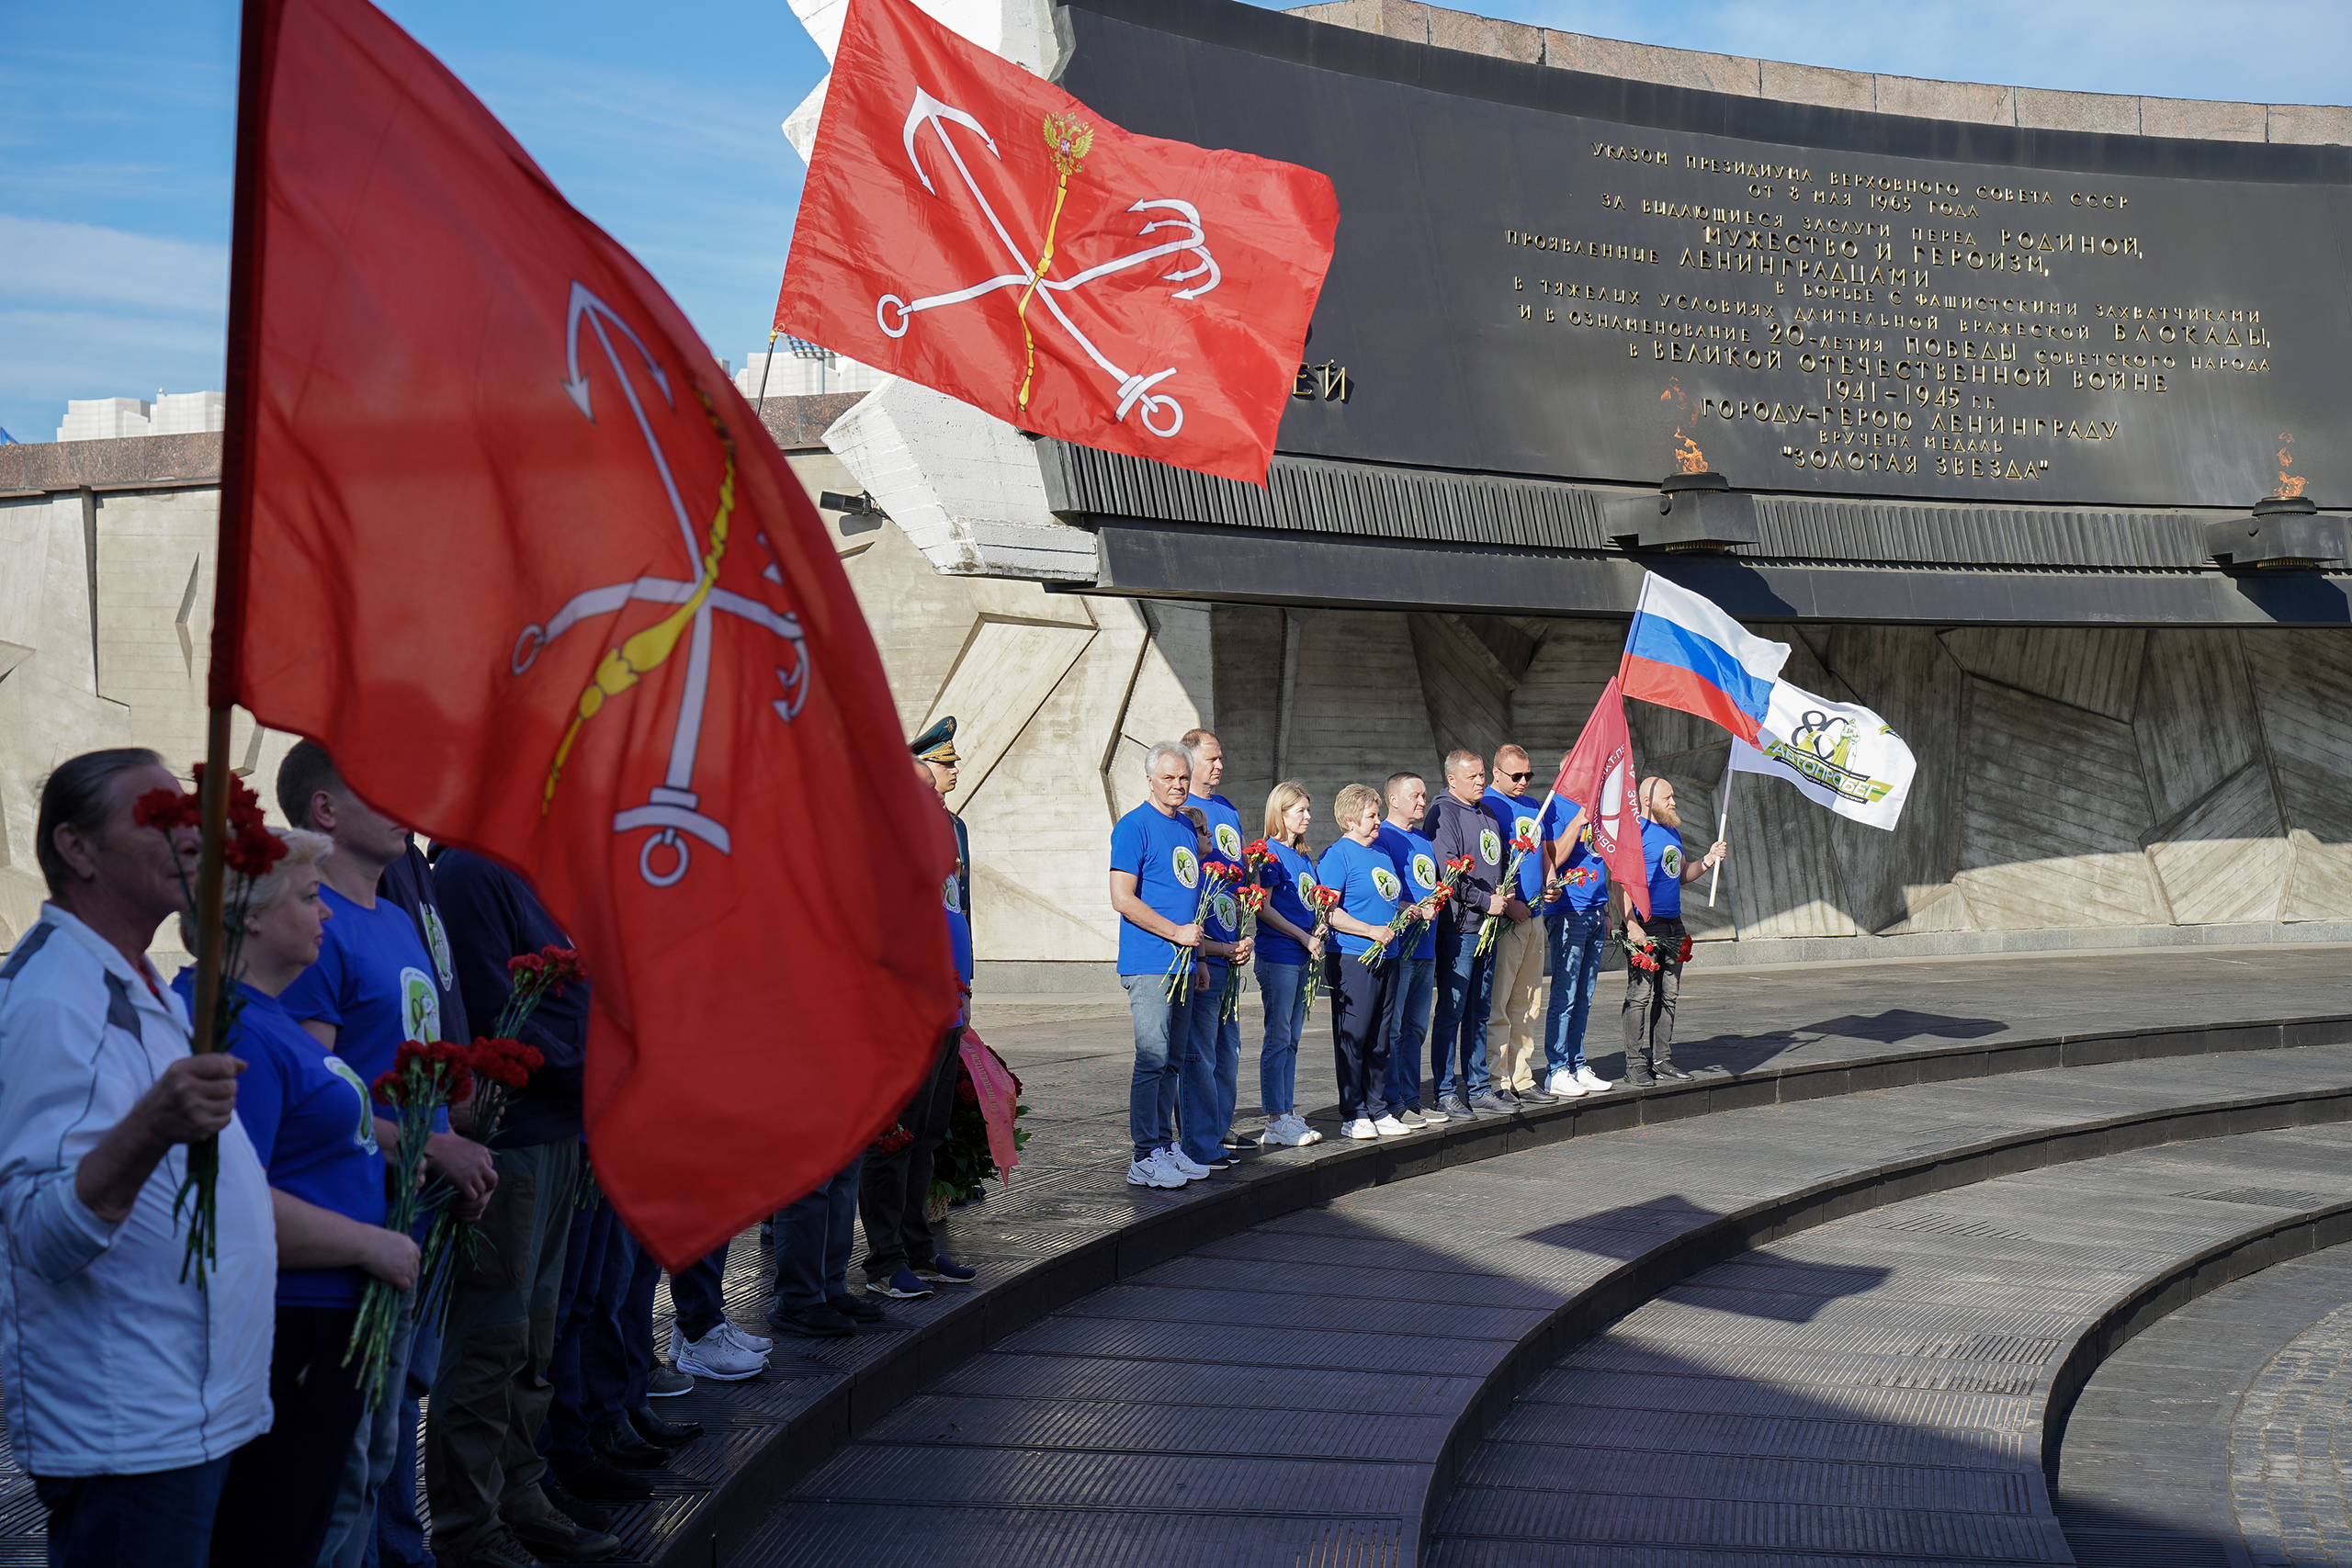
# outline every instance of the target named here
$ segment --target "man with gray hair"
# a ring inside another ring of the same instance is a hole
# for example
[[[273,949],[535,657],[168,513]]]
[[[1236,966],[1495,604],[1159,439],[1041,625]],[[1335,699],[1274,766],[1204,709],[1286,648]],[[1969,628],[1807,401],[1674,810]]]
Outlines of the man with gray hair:
[[[140,827],[133,813],[141,794],[181,789],[153,751],[127,749],[80,755],[59,765],[41,788],[35,851],[51,897],[0,969],[0,1219],[10,1266],[0,1271],[0,1362],[5,1362],[7,1439],[47,1513],[47,1562],[70,1567],[123,1563],[192,1568],[206,1562],[232,1452],[271,1427],[270,1370],[277,1266],[273,1203],[256,1151],[233,1114],[241,1060],[223,1050],[191,1056],[189,1016],[144,956],[163,919],[187,911],[197,833]],[[187,1145],[216,1137],[215,1259],[200,1283],[184,1276],[187,1235],[175,1200],[187,1168]]]
[[[1197,831],[1183,810],[1191,792],[1192,757],[1186,747],[1174,740],[1153,745],[1143,760],[1147,798],[1120,819],[1111,834],[1110,901],[1121,919],[1117,973],[1130,998],[1136,1054],[1130,1097],[1130,1132],[1134,1156],[1126,1179],[1135,1186],[1173,1189],[1209,1174],[1207,1168],[1187,1158],[1176,1144],[1175,1112],[1180,1065],[1189,1057],[1192,1009],[1189,988],[1171,996],[1168,976],[1178,948],[1198,948],[1204,940],[1198,915],[1201,872]]]

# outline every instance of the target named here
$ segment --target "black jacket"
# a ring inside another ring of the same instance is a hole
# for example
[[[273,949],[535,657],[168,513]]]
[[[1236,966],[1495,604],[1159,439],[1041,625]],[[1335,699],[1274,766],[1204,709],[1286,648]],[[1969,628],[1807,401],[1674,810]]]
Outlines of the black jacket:
[[[448,930],[457,977],[469,1014],[484,1034],[495,1027],[511,992],[508,959],[548,946],[571,946],[522,877],[478,855],[452,847],[436,857],[433,882]],[[492,1146],[505,1148],[578,1139],[582,1132],[582,1092],[590,987],[573,983],[560,995],[544,997],[517,1036],[542,1053],[544,1063],[509,1103]]]
[[[1455,895],[1440,917],[1449,930],[1459,931],[1474,929],[1486,915],[1487,897],[1495,892],[1504,863],[1488,864],[1480,855],[1478,840],[1482,832],[1496,830],[1496,818],[1482,803],[1465,806],[1448,793],[1439,793],[1422,827],[1430,839],[1441,864],[1466,854],[1472,864],[1456,886]]]

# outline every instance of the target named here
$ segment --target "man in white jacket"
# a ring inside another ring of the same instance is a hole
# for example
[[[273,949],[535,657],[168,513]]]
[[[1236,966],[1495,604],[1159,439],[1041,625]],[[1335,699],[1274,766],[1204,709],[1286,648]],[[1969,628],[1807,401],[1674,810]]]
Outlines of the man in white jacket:
[[[51,1564],[137,1562],[155,1568],[197,1568],[208,1556],[214,1510],[231,1452],[266,1429],[276,1265],[273,1213],[262,1167],[233,1113],[239,1060],[226,1054],[192,1057],[187,1017],[143,956],[162,919],[186,908],[181,872],[193,875],[193,830],[166,834],[133,823],[132,804],[147,790],[179,787],[153,751],[123,749],[69,759],[43,784],[36,851],[51,898],[0,968],[0,1229],[5,1229],[6,1269],[0,1272],[0,1368],[11,1449],[48,1509]],[[216,1195],[218,1260],[202,1285],[182,1276],[187,1235],[172,1213],[191,1144],[217,1134],[220,1154]]]

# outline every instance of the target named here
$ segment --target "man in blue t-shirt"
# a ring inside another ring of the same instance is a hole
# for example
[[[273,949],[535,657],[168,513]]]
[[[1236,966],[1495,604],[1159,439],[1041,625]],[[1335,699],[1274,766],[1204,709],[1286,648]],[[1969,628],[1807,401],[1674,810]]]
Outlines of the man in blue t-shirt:
[[[1177,1077],[1190,1056],[1192,1004],[1189,991],[1171,992],[1170,977],[1178,947],[1197,949],[1201,943],[1199,833],[1182,811],[1190,796],[1192,755],[1181,742],[1164,741],[1153,746],[1143,760],[1147,799],[1118,820],[1112,832],[1109,876],[1110,903],[1120,917],[1118,974],[1130,999],[1136,1054],[1130,1097],[1132,1161],[1127,1180],[1137,1187],[1177,1188],[1209,1173],[1207,1168],[1186,1158],[1176,1144]]]
[[[1391,998],[1400,966],[1388,959],[1371,965],[1359,961],[1375,947],[1386,948],[1392,938],[1391,923],[1405,899],[1403,880],[1379,841],[1381,795],[1370,786],[1351,784],[1338,794],[1334,818],[1345,835],[1327,849],[1317,866],[1317,882],[1341,895],[1329,919],[1339,951],[1326,954],[1326,987],[1331,995],[1334,1045],[1343,1136],[1353,1139],[1404,1135],[1412,1130],[1392,1113],[1386,1030],[1392,1016]]]
[[[385,872],[410,853],[410,832],[353,795],[322,747],[304,739],[282,760],[277,781],[277,802],[290,824],[327,834],[336,846],[323,863],[321,897],[330,911],[319,959],[280,995],[284,1009],[370,1085],[391,1066],[401,1043],[444,1038],[437,968],[409,913],[379,892]],[[424,1561],[414,1506],[415,1406],[405,1399],[387,1399],[360,1424],[321,1560],[321,1568],[357,1568],[379,1528],[379,1493],[387,1496],[378,1560],[388,1564]],[[426,1144],[425,1169],[453,1185],[458,1216],[478,1220],[486,1209],[497,1180],[488,1148],[447,1129],[446,1113]],[[438,1334],[412,1321],[404,1304],[390,1354],[409,1394],[428,1387],[438,1366]],[[390,1147],[398,1123],[379,1117],[379,1136]]]
[[[1611,889],[1611,912],[1622,909],[1625,934],[1635,945],[1646,942],[1656,968],[1629,963],[1629,987],[1622,1012],[1626,1047],[1626,1082],[1636,1087],[1686,1080],[1691,1076],[1674,1067],[1670,1055],[1686,931],[1680,917],[1681,887],[1723,861],[1728,846],[1718,840],[1699,861],[1688,860],[1683,851],[1672,783],[1654,776],[1640,783],[1638,797],[1651,914],[1645,921],[1636,915],[1621,886]]]
[[[1543,876],[1538,822],[1544,797],[1531,790],[1532,761],[1523,748],[1506,744],[1493,754],[1494,781],[1483,798],[1502,831],[1506,867],[1521,844],[1535,846],[1520,856],[1516,880],[1510,888],[1509,921],[1495,941],[1491,1007],[1487,1043],[1492,1098],[1506,1108],[1551,1102],[1553,1097],[1536,1083],[1534,1066],[1539,1021],[1544,1015],[1546,950],[1540,913]]]
[[[1584,1042],[1606,934],[1609,886],[1606,864],[1592,846],[1590,827],[1581,804],[1555,794],[1548,795],[1539,823],[1546,880],[1544,910],[1551,971],[1544,1037],[1546,1092],[1564,1100],[1608,1090],[1613,1085],[1588,1066]]]
[[[1230,964],[1249,962],[1248,951],[1231,958],[1238,933],[1238,910],[1230,889],[1213,897],[1200,968],[1208,983],[1193,992],[1194,1013],[1189,1032],[1193,1058],[1180,1074],[1180,1151],[1189,1159],[1216,1170],[1235,1162],[1231,1149],[1245,1145],[1231,1131],[1237,1103],[1240,1048],[1239,1018],[1222,1015]],[[1200,815],[1201,853],[1240,867],[1246,842],[1238,812],[1216,789],[1224,770],[1221,744],[1212,732],[1195,728],[1182,737],[1193,768],[1186,808]]]
[[[1410,1130],[1449,1120],[1445,1112],[1433,1107],[1423,1110],[1419,1066],[1422,1045],[1428,1037],[1434,997],[1437,943],[1434,898],[1441,885],[1440,867],[1431,840],[1419,830],[1428,809],[1427,782],[1418,773],[1404,772],[1391,775],[1384,786],[1387,814],[1377,840],[1393,863],[1403,885],[1405,900],[1421,908],[1423,922],[1407,948],[1385,961],[1398,969],[1392,988],[1390,1016],[1386,1028],[1388,1098],[1396,1106],[1396,1118]]]

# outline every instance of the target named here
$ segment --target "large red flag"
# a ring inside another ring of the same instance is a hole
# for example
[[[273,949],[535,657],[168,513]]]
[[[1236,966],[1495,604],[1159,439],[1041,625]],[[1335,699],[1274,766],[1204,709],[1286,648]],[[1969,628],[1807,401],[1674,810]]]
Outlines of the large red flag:
[[[1129,134],[1048,83],[955,35],[906,0],[851,0],[804,190],[775,327],[943,391],[1027,430],[1262,485],[1331,252],[1339,209],[1330,182],[1317,172],[1249,155]]]
[[[1593,849],[1608,867],[1611,877],[1623,887],[1643,919],[1650,913],[1645,855],[1638,815],[1637,783],[1631,743],[1617,678],[1611,678],[1553,784],[1554,793],[1582,806]]]
[[[584,1109],[603,1190],[655,1255],[674,1269],[833,1174],[890,1122],[938,1049],[957,998],[938,890],[946,869],[869,633],[820,521],[771,440],[678,309],[633,257],[571,208],[499,123],[440,63],[365,0],[248,0],[241,104],[220,596],[210,678],[215,704],[243,701],[264,724],[321,739],[363,798],[436,839],[473,847],[525,873],[581,947],[594,985]]]

